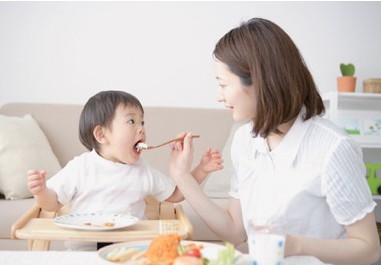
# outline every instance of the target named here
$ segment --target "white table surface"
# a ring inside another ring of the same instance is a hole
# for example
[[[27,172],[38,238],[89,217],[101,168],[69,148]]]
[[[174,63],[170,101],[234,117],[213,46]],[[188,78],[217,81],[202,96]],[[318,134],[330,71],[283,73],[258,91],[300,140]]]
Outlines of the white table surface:
[[[109,262],[105,261],[99,257],[97,252],[89,252],[67,251],[0,251],[0,265],[43,265],[47,264],[58,265],[105,265],[116,264]],[[325,264],[313,257],[299,256],[295,256],[293,257],[289,257],[285,259],[284,265],[323,265]]]

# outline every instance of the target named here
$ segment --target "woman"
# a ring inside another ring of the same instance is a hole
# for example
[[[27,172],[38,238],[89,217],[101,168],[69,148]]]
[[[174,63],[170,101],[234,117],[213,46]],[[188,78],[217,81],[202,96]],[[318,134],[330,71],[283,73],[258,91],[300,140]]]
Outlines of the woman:
[[[380,244],[373,211],[376,205],[373,200],[365,178],[365,170],[360,147],[339,128],[329,121],[320,117],[324,112],[324,105],[311,75],[293,41],[281,28],[272,22],[264,19],[254,18],[229,32],[219,40],[214,50],[216,77],[219,84],[218,100],[231,110],[235,121],[246,121],[247,123],[237,130],[233,141],[231,154],[234,172],[231,180],[230,202],[227,210],[222,209],[210,201],[191,176],[192,147],[191,132],[186,135],[184,143],[175,143],[171,156],[170,173],[188,202],[210,228],[224,240],[237,244],[247,240],[247,223],[251,218],[280,219],[286,224],[287,232],[285,255],[304,255],[315,256],[324,262],[336,264],[368,264],[377,261],[380,255]]]

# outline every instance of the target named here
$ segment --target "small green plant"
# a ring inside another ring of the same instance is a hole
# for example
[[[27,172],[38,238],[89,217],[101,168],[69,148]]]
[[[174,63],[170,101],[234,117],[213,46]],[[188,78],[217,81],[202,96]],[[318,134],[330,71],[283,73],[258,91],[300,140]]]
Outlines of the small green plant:
[[[340,65],[340,69],[342,74],[342,76],[352,76],[353,78],[355,71],[355,66],[353,64],[349,63],[350,64],[345,64],[341,63]]]

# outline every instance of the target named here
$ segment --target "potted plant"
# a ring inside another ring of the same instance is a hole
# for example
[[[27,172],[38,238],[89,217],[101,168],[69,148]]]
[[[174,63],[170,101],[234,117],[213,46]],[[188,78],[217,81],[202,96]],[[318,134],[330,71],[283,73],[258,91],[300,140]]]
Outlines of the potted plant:
[[[355,70],[355,66],[353,64],[349,63],[350,64],[345,64],[341,63],[340,65],[340,69],[342,74],[342,77],[338,77],[337,79],[338,91],[341,92],[353,92],[355,91],[356,81],[357,77],[354,77]]]

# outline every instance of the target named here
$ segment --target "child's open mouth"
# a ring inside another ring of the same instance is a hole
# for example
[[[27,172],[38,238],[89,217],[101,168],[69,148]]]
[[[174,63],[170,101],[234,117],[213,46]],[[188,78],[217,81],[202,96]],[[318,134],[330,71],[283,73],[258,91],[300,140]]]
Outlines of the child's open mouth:
[[[147,144],[144,143],[144,139],[140,139],[142,140],[137,141],[134,146],[134,149],[137,150],[135,151],[139,153],[142,149],[146,149],[147,148]]]

